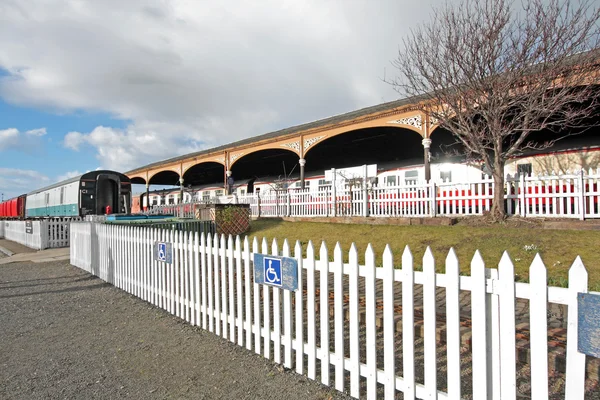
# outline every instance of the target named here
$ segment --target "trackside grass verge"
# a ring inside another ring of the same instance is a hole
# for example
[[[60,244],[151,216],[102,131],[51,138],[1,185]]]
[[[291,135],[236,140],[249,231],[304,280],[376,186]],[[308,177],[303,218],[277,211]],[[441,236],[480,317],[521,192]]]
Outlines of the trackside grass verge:
[[[273,237],[277,239],[280,247],[287,238],[292,249],[298,239],[305,253],[309,240],[314,244],[317,259],[320,247],[323,240],[327,244],[330,260],[333,260],[333,249],[338,241],[341,245],[346,262],[350,245],[354,242],[359,253],[359,262],[364,263],[364,253],[369,243],[373,246],[377,259],[377,265],[381,265],[384,248],[388,243],[393,253],[396,268],[400,268],[401,255],[408,244],[415,260],[416,269],[420,269],[420,261],[428,245],[434,253],[437,272],[444,272],[444,263],[450,248],[454,248],[459,259],[461,274],[470,275],[470,262],[476,250],[480,251],[488,268],[496,268],[504,250],[508,252],[515,266],[516,281],[529,282],[529,266],[538,252],[547,268],[550,286],[567,286],[568,271],[577,255],[581,257],[589,275],[589,288],[593,291],[600,291],[600,231],[538,229],[534,227],[522,227],[516,228],[499,225],[480,227],[458,225],[450,226],[405,226],[346,224],[303,222],[288,222],[276,219],[262,219],[252,221],[249,239],[266,237],[270,247]]]

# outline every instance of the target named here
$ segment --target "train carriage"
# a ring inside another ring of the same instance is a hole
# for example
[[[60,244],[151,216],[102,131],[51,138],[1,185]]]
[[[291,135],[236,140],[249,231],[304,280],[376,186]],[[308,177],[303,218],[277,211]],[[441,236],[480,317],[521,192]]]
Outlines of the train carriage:
[[[113,213],[128,213],[131,202],[131,180],[126,176],[115,171],[102,170],[90,172],[29,193],[26,198],[25,217],[30,218],[59,217],[76,217],[88,215],[106,214],[107,210]]]

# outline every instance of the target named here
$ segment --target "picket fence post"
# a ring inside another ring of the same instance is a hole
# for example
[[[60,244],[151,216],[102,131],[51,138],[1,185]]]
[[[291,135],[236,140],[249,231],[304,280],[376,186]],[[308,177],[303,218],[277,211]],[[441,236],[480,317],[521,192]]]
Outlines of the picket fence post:
[[[579,219],[581,220],[585,220],[585,189],[584,174],[584,170],[582,169],[579,171],[577,183],[578,181],[578,197]]]
[[[568,287],[568,316],[567,335],[566,358],[565,398],[571,400],[583,400],[585,397],[585,365],[586,355],[578,351],[578,293],[587,293],[588,283],[588,274],[579,256],[578,256],[569,270],[568,279],[569,286]]]

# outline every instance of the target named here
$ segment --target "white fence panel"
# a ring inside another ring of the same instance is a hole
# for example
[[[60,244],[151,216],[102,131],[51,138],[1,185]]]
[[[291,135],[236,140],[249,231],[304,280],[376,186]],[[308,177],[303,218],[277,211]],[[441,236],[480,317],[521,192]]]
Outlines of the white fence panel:
[[[421,217],[482,215],[491,210],[494,196],[494,180],[486,175],[480,179],[466,182],[421,182],[392,185],[383,184],[340,188],[320,187],[318,191],[306,189],[289,189],[285,191],[268,191],[236,197],[238,204],[249,204],[252,217],[332,217],[337,216],[360,217]],[[536,177],[507,176],[504,188],[504,199],[507,214],[525,217],[584,218],[600,218],[600,175],[593,171],[579,173]],[[149,213],[169,213],[187,217],[191,216],[194,204],[159,206],[152,208]]]
[[[461,354],[460,291],[470,291],[472,350],[473,398],[516,398],[515,301],[519,298],[530,299],[531,398],[548,397],[548,350],[545,320],[547,303],[558,303],[568,306],[566,399],[583,399],[585,395],[585,356],[577,352],[577,292],[587,292],[587,273],[580,260],[576,260],[569,274],[569,289],[547,287],[545,267],[537,256],[531,268],[532,284],[514,283],[514,266],[506,253],[497,269],[486,270],[478,251],[471,264],[471,276],[460,276],[457,255],[451,250],[445,262],[445,273],[436,273],[433,254],[428,250],[423,259],[423,272],[416,270],[408,246],[402,256],[401,269],[396,269],[389,245],[383,253],[383,268],[376,268],[372,246],[367,247],[364,266],[359,264],[357,249],[352,245],[345,264],[342,248],[336,244],[331,262],[327,245],[321,244],[318,259],[310,242],[304,258],[299,242],[295,244],[294,255],[299,260],[301,289],[294,296],[294,306],[291,292],[253,284],[253,254],[259,251],[258,241],[254,240],[251,253],[247,238],[242,248],[240,239],[211,236],[173,235],[166,231],[85,223],[72,223],[71,263],[188,321],[211,331],[290,368],[295,360],[295,370],[316,379],[339,390],[349,390],[352,397],[395,398],[401,391],[405,398],[457,398],[470,393],[461,393],[461,369],[465,368]],[[153,252],[156,240],[171,242],[173,246],[173,264],[155,261]],[[436,339],[441,318],[445,318],[447,359],[437,357]],[[286,241],[281,249],[276,240],[270,245],[263,239],[260,253],[290,256],[290,246]],[[441,314],[436,309],[437,289],[445,288],[446,312]],[[439,374],[441,367],[447,371],[447,393],[440,391]],[[421,304],[423,324],[415,320],[415,307]],[[415,331],[419,327],[423,330],[421,344],[416,340]],[[401,342],[397,331],[402,325]]]

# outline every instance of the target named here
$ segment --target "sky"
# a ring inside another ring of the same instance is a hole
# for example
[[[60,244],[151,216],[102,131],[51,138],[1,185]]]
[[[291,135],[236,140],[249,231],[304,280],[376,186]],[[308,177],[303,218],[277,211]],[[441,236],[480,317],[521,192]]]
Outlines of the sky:
[[[146,164],[397,99],[399,95],[382,79],[395,76],[396,72],[391,64],[410,28],[429,18],[432,6],[442,0],[407,1],[403,0],[263,0],[256,2],[237,0],[101,0],[0,0],[0,192],[5,199],[96,169],[108,169],[124,172]]]

